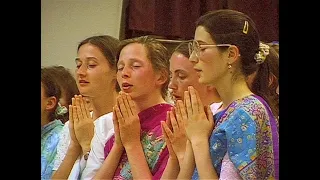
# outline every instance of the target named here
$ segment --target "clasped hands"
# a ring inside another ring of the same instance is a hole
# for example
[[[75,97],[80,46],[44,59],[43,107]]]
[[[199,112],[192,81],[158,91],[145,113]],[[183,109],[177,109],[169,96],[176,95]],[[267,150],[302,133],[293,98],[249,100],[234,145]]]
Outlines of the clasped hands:
[[[115,140],[114,145],[121,147],[128,148],[134,148],[137,144],[141,144],[140,140],[141,134],[140,120],[138,114],[136,106],[134,102],[128,94],[122,92],[121,91],[117,97],[117,101],[116,104],[113,108],[113,120],[115,135]]]
[[[72,105],[69,105],[69,130],[71,138],[71,144],[78,146],[81,146],[82,152],[84,154],[90,151],[90,146],[94,133],[94,128],[93,119],[90,114],[89,108],[87,103],[82,96],[83,95],[75,95],[72,99]]]
[[[198,93],[192,86],[189,86],[187,91],[184,92],[184,103],[180,100],[177,101],[175,106],[172,110],[167,113],[167,118],[165,122],[163,121],[161,122],[163,135],[167,145],[170,154],[170,158],[178,160],[180,167],[183,160],[187,144],[188,143],[195,143],[204,139],[208,140],[210,136],[214,126],[213,115],[211,111],[210,106],[203,106]]]

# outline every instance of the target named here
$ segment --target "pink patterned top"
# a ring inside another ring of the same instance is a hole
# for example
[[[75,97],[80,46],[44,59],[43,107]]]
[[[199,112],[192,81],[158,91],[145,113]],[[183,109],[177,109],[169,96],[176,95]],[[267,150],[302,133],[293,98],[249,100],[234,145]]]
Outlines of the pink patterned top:
[[[164,139],[162,137],[162,133],[160,121],[165,121],[167,112],[171,109],[172,105],[168,104],[158,104],[142,111],[138,115],[140,120],[141,126],[141,142],[146,159],[154,179],[160,179],[166,166],[169,155]],[[120,160],[118,167],[115,172],[113,179],[133,179],[130,165],[125,150]],[[114,143],[114,134],[107,142],[104,149],[105,154],[105,158],[108,156]]]

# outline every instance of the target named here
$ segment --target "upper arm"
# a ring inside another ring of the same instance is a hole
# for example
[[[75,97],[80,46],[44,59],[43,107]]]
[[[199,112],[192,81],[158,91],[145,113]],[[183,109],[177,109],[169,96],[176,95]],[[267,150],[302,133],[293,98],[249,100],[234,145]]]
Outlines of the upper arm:
[[[256,158],[257,154],[256,153],[257,144],[256,146],[256,123],[252,118],[246,111],[239,109],[237,112],[230,116],[230,119],[228,119],[228,124],[225,130],[226,132],[228,153],[231,160],[239,171]]]
[[[64,126],[60,132],[60,136],[59,137],[60,139],[57,146],[57,152],[53,167],[53,171],[55,172],[59,167],[63,160],[67,152],[69,144],[70,144],[70,139],[69,128],[68,126],[69,122],[67,121]]]

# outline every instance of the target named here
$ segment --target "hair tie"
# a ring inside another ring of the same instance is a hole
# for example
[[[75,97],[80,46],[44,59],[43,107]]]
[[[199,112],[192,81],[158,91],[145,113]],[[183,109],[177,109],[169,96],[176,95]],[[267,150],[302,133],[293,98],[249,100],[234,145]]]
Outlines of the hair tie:
[[[57,115],[61,115],[61,116],[67,113],[68,111],[68,109],[64,106],[61,105],[59,101],[55,112]]]
[[[255,55],[254,59],[256,60],[257,64],[261,64],[265,61],[266,57],[269,53],[269,51],[270,47],[266,44],[260,42],[259,46],[259,50]]]

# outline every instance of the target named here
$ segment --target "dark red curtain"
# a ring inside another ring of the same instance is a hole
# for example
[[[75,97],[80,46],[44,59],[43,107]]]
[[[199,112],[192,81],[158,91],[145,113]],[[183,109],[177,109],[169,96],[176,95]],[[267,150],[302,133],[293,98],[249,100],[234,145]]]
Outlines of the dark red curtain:
[[[254,22],[255,22],[259,32],[261,40],[265,42],[278,41],[279,41],[279,0],[228,0],[228,8],[231,9],[237,10],[247,14],[248,16],[252,18]]]
[[[209,10],[222,9],[234,9],[248,14],[255,22],[259,31],[262,41],[269,42],[279,40],[279,30],[278,32],[279,24],[279,0],[129,0],[127,8],[127,15],[126,38],[134,37],[142,35],[154,35],[170,39],[192,39],[194,34],[195,26],[195,21]]]

